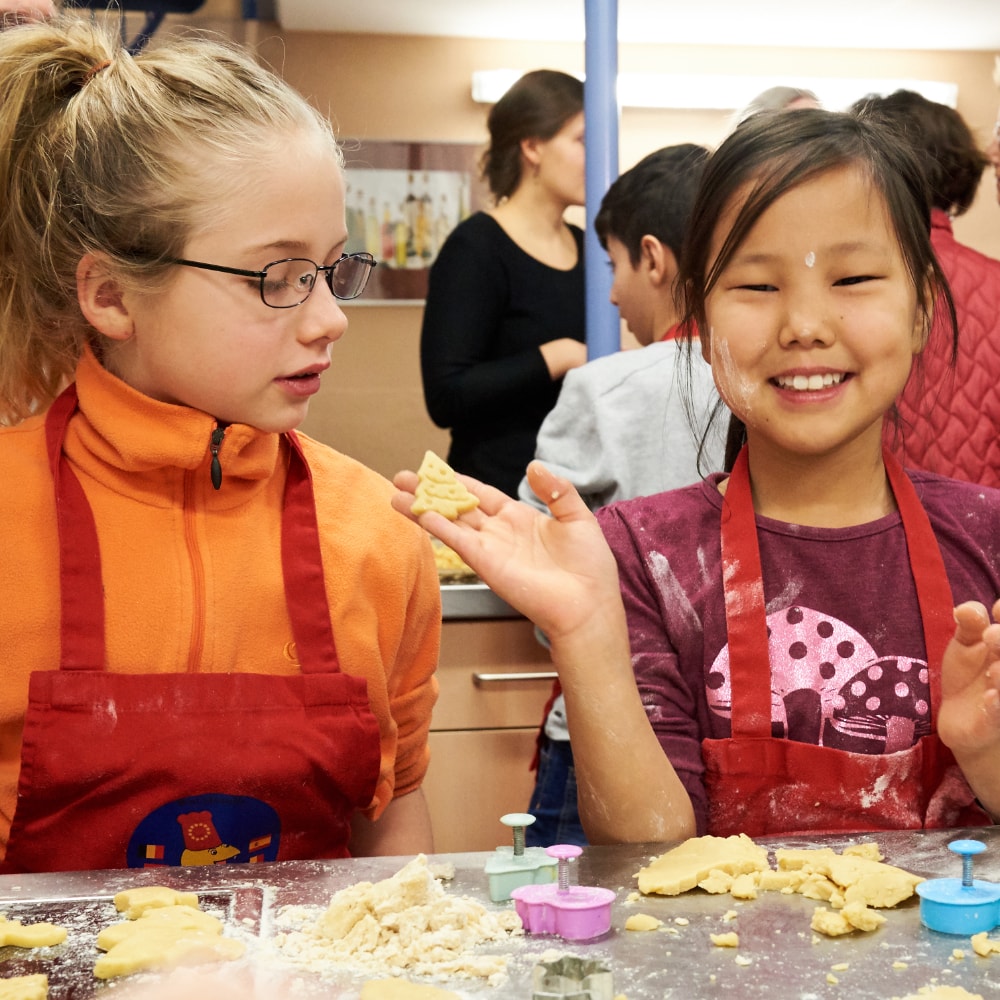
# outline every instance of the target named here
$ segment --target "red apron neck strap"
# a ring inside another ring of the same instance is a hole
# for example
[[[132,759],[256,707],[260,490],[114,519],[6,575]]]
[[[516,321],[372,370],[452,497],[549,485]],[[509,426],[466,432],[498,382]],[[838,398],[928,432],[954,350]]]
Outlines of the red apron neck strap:
[[[946,648],[954,632],[954,600],[940,548],[926,512],[911,481],[896,458],[886,449],[883,454],[884,463],[902,520],[912,572],[914,577],[922,621],[929,671],[932,717],[936,717],[939,708],[941,695],[941,666]]]
[[[52,404],[46,418],[46,439],[48,459],[54,482],[57,527],[60,547],[61,665],[67,669],[103,669],[105,664],[104,608],[99,545],[94,519],[80,482],[62,451],[67,425],[77,406],[76,386],[71,383]]]
[[[721,519],[721,552],[730,666],[732,737],[766,738],[771,736],[771,693],[769,647],[761,564],[748,465],[748,448],[741,449],[727,484]],[[891,453],[884,452],[885,467],[901,517],[921,614],[929,672],[932,715],[936,715],[940,701],[940,668],[945,648],[953,632],[953,598],[940,549],[927,515],[908,476]]]
[[[326,579],[323,565],[311,472],[295,431],[289,431],[285,436],[291,448],[284,495],[281,543],[286,602],[291,620],[300,665],[303,672],[337,672],[339,667],[326,589]]]
[[[732,736],[737,737],[771,737],[771,692],[768,641],[762,572],[748,467],[748,452],[745,446],[739,453],[727,483],[721,519],[721,555],[730,665]]]
[[[104,605],[99,543],[92,511],[79,481],[62,449],[68,423],[77,407],[76,386],[71,384],[50,407],[46,420],[47,453],[54,484],[60,552],[61,646],[61,666],[65,669],[105,669]],[[281,548],[286,598],[299,663],[303,672],[338,672],[339,666],[328,605],[310,469],[295,433],[289,431],[290,459],[283,502]]]

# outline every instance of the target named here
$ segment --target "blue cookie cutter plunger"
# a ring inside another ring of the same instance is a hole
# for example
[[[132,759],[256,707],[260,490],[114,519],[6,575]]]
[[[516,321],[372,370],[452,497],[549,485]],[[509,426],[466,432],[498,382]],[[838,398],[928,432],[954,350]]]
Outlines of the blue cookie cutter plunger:
[[[557,861],[541,847],[525,847],[525,829],[535,822],[535,817],[527,813],[510,813],[501,817],[501,822],[512,829],[513,846],[499,846],[487,860],[484,870],[489,877],[489,891],[492,902],[501,902],[509,900],[514,889],[523,885],[554,883],[557,877]]]
[[[972,875],[972,862],[974,856],[986,850],[986,845],[978,840],[963,839],[950,842],[948,848],[962,857],[962,877],[931,879],[918,884],[915,890],[921,898],[920,907],[921,920],[930,929],[949,934],[968,935],[991,930],[1000,924],[1000,885],[983,880],[974,879]]]

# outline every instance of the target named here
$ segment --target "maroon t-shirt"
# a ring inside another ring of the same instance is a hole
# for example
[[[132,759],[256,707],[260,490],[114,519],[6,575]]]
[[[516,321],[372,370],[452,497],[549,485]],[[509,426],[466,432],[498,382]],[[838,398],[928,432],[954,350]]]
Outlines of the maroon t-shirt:
[[[927,657],[914,584],[899,513],[841,530],[807,527],[756,517],[769,629],[772,676],[772,734],[854,753],[885,754],[910,747],[931,730]],[[692,798],[700,834],[705,830],[707,809],[700,741],[730,736],[729,665],[720,553],[721,475],[717,474],[694,486],[614,504],[597,512],[600,524],[617,559],[628,621],[634,673],[646,711],[661,744]],[[990,607],[1000,595],[1000,492],[918,471],[909,473],[942,550],[955,604],[975,599]]]

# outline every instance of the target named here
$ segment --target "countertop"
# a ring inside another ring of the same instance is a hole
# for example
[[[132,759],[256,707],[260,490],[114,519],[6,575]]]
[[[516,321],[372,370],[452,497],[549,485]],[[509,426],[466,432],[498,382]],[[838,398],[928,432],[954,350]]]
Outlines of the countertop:
[[[701,1000],[707,998],[806,1000],[904,997],[932,984],[959,986],[988,998],[1000,997],[1000,955],[985,959],[974,956],[967,938],[938,934],[921,925],[917,898],[884,912],[888,920],[877,932],[824,939],[811,933],[809,922],[817,901],[771,892],[745,903],[696,891],[675,897],[644,897],[629,903],[637,870],[670,845],[588,847],[575,866],[575,883],[613,888],[612,931],[596,941],[581,943],[533,935],[504,945],[483,945],[484,954],[499,948],[510,955],[507,979],[497,987],[458,978],[435,984],[462,997],[531,1000],[533,966],[548,949],[605,963],[612,971],[614,992],[633,1000]],[[121,984],[101,984],[92,977],[95,931],[119,919],[110,900],[115,892],[138,885],[160,884],[199,892],[204,908],[224,912],[227,924],[250,942],[246,956],[226,969],[227,975],[275,973],[276,916],[285,905],[325,906],[335,891],[363,880],[376,881],[394,874],[410,857],[174,869],[0,876],[0,910],[12,919],[64,921],[71,931],[66,943],[42,954],[10,948],[0,950],[5,975],[48,972],[52,1000],[109,996]],[[964,834],[987,842],[988,851],[977,859],[975,878],[1000,881],[1000,833],[991,828],[968,831],[900,832],[867,835],[759,840],[764,847],[834,847],[875,839],[888,862],[927,877],[960,876],[960,863],[946,844]],[[344,970],[295,972],[292,987],[268,994],[276,1000],[297,997],[357,998],[363,978]],[[484,866],[489,854],[434,855],[431,862],[454,864],[455,874],[447,893],[471,896],[493,909],[511,905],[490,903]],[[625,932],[624,922],[631,913],[647,913],[665,922],[653,932]],[[740,936],[739,949],[714,947],[708,935],[734,929]],[[722,918],[732,909],[738,914],[728,922]],[[955,958],[955,949],[964,949],[965,958]]]
[[[524,618],[519,612],[495,594],[486,584],[479,581],[470,582],[441,582],[442,617],[444,620]]]

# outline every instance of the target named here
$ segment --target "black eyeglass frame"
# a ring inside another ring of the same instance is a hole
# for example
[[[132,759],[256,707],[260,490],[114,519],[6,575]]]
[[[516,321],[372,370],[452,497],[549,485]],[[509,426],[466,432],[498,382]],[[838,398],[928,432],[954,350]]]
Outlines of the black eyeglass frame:
[[[298,302],[285,306],[273,305],[266,300],[264,293],[264,285],[269,269],[277,265],[298,261],[310,263],[315,269],[317,277],[325,272],[324,280],[331,292],[339,301],[352,301],[362,294],[377,262],[371,254],[365,251],[351,254],[343,254],[330,265],[320,265],[308,258],[298,257],[286,258],[270,262],[261,270],[241,269],[182,258],[171,258],[167,263],[259,279],[259,292],[261,300],[268,308],[281,309],[295,308],[304,304],[315,289],[315,281],[307,294]],[[366,276],[357,293],[350,296],[338,295],[333,286],[334,270],[346,260],[358,260],[369,264]]]

